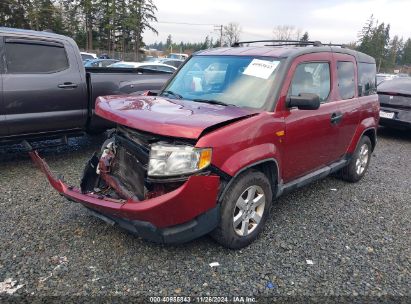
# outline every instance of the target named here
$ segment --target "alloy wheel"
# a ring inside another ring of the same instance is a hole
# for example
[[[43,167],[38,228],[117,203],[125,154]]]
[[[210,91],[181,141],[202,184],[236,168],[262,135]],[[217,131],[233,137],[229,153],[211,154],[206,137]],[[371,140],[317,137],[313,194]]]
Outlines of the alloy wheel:
[[[356,173],[359,175],[361,175],[365,170],[367,166],[369,155],[369,149],[367,144],[363,144],[360,149],[358,157],[356,161]]]
[[[247,236],[255,230],[259,224],[265,211],[266,197],[263,190],[260,186],[254,185],[249,187],[241,194],[237,200],[234,210],[233,215],[233,223],[234,229],[237,235],[242,236]]]

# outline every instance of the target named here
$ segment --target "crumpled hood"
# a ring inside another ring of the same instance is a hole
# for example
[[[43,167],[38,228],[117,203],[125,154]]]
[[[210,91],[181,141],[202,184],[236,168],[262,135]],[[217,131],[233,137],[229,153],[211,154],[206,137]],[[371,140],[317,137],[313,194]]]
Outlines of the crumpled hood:
[[[117,96],[105,96],[97,98],[95,109],[97,115],[118,124],[130,127],[135,129],[166,136],[197,139],[204,130],[215,125],[243,118],[260,112],[257,110],[253,110],[228,106],[213,105],[204,103],[166,98],[162,97],[136,96],[129,95],[123,96],[115,95]]]

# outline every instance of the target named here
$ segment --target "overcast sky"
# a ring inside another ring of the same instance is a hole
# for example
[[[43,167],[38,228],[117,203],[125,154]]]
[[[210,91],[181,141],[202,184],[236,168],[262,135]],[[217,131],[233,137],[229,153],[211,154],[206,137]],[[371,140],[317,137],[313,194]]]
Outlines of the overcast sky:
[[[159,33],[158,37],[147,30],[143,35],[145,43],[151,43],[157,41],[165,41],[170,33],[174,42],[186,41],[195,42],[204,41],[206,35],[218,40],[218,33],[214,29],[213,25],[223,25],[233,22],[240,23],[242,30],[241,40],[272,38],[273,28],[279,25],[291,25],[309,33],[310,40],[319,40],[324,42],[347,43],[357,40],[357,35],[368,18],[373,14],[378,21],[391,24],[391,37],[396,34],[405,37],[411,37],[411,0],[359,0],[355,1],[349,0],[287,0],[283,1],[271,0],[153,0],[158,9],[157,16],[159,23],[152,23]],[[196,25],[174,24],[174,23],[210,24],[208,25]]]

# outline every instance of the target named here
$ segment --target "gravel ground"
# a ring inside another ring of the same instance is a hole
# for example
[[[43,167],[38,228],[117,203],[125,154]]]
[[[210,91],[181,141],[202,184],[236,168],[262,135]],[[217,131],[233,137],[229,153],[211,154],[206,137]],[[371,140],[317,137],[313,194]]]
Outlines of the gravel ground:
[[[22,285],[13,295],[30,296],[99,296],[134,295],[148,302],[148,296],[255,296],[259,297],[352,296],[375,297],[388,295],[404,302],[410,301],[411,271],[411,212],[411,133],[382,130],[367,175],[358,184],[349,184],[330,177],[280,198],[261,237],[249,247],[239,251],[225,250],[207,236],[180,246],[167,246],[152,244],[92,217],[80,205],[70,203],[53,191],[42,174],[32,164],[26,155],[16,146],[0,149],[0,282],[11,279],[16,282],[7,281],[8,287]],[[41,149],[41,155],[46,158],[53,171],[63,173],[67,182],[77,185],[84,163],[94,150],[98,148],[104,137],[70,139],[69,146]],[[221,266],[210,268],[210,262],[218,262]],[[6,285],[0,283],[0,294]]]

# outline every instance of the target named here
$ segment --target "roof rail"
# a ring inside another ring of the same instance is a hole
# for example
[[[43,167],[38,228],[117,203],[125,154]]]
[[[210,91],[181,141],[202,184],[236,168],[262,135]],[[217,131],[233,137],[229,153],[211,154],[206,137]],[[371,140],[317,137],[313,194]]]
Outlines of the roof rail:
[[[242,41],[236,42],[232,44],[232,47],[238,47],[244,44],[261,43],[272,43],[274,44],[264,45],[267,46],[279,46],[290,45],[305,46],[309,45],[318,46],[322,46],[323,44],[319,41],[310,41],[290,40],[256,40],[252,41]]]
[[[328,43],[330,44],[325,44],[325,46],[337,46],[343,48],[347,48],[347,45],[345,44],[338,44]]]

